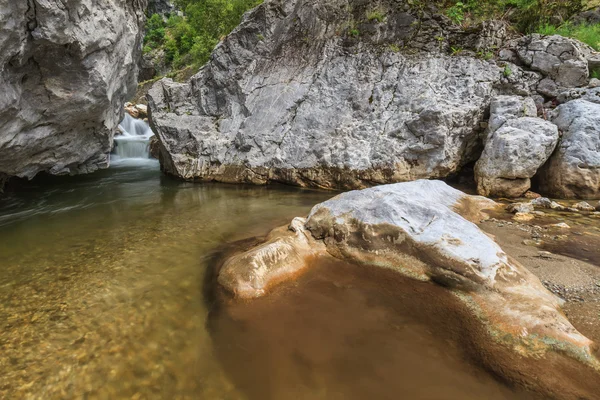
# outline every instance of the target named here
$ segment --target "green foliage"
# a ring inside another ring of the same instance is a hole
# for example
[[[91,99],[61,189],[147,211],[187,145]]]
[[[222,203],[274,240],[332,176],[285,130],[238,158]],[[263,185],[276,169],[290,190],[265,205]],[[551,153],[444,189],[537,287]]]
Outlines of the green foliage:
[[[358,37],[360,35],[360,31],[358,29],[354,28],[349,31],[349,33],[351,36]]]
[[[183,16],[171,15],[166,22],[157,13],[148,18],[146,36],[144,40],[144,52],[149,52],[159,48],[164,50],[166,63],[175,68],[181,68],[187,65],[199,66],[207,62],[216,44],[239,24],[244,13],[262,2],[262,0],[175,0],[174,2],[179,9],[183,11]]]
[[[384,22],[385,18],[385,14],[382,10],[378,9],[374,9],[367,13],[367,19],[370,21],[376,21],[380,23]]]
[[[512,74],[512,70],[508,64],[506,65],[505,66],[503,72],[504,77],[510,77]]]
[[[400,47],[396,44],[393,43],[389,45],[389,47],[390,51],[396,53],[401,51]]]
[[[458,47],[451,47],[452,56],[453,55],[459,55],[463,50],[462,48]]]
[[[487,61],[488,60],[492,59],[494,57],[494,53],[493,53],[489,51],[485,52],[486,51],[478,51],[477,54],[478,58],[482,59]]]
[[[566,23],[558,27],[550,24],[544,24],[538,29],[538,33],[545,35],[559,35],[576,39],[587,44],[596,50],[600,50],[600,24],[589,25],[587,24],[575,25],[568,23]]]
[[[574,14],[583,10],[582,2],[574,0],[466,0],[459,1],[438,0],[437,4],[446,10],[446,14],[455,24],[470,25],[478,23],[483,20],[496,19],[503,19],[507,20],[517,27],[521,32],[528,33],[535,31],[543,24],[548,22],[553,18],[559,18],[566,21]]]
[[[446,13],[449,18],[455,23],[457,24],[461,24],[465,19],[465,13],[467,9],[467,6],[462,2],[457,2],[456,4],[451,7],[447,9]]]
[[[150,51],[161,46],[164,42],[165,36],[165,25],[163,20],[158,14],[154,14],[148,19],[146,27],[146,35],[144,39],[144,44],[146,48]]]
[[[591,78],[600,79],[600,70],[593,70],[592,72],[591,70],[590,76]]]

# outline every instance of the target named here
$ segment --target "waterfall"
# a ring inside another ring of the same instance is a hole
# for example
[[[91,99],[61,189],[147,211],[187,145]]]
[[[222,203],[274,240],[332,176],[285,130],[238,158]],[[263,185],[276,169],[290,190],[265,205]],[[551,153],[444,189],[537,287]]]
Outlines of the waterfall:
[[[147,122],[140,119],[135,119],[126,113],[125,117],[119,126],[122,134],[114,138],[115,144],[112,156],[112,161],[117,162],[123,160],[149,160],[149,143],[153,133]]]

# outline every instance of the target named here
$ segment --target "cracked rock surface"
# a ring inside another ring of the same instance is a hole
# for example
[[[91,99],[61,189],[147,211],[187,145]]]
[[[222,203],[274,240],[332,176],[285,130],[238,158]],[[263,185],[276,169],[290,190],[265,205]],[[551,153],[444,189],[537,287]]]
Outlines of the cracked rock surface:
[[[475,174],[479,194],[487,196],[500,197],[519,197],[531,188],[531,179],[546,162],[554,150],[559,140],[559,132],[557,126],[550,122],[536,116],[537,112],[534,101],[530,98],[523,98],[516,96],[500,96],[492,101],[490,121],[485,147],[481,157],[476,165]]]
[[[158,82],[149,93],[151,123],[161,142],[163,171],[184,179],[261,183],[273,181],[326,188],[355,188],[390,182],[446,177],[477,158],[480,124],[496,87],[503,79],[502,67],[472,56],[451,56],[448,47],[452,42],[474,50],[500,43],[507,31],[483,26],[480,31],[463,32],[432,11],[417,12],[401,2],[383,1],[385,21],[370,21],[365,17],[371,6],[368,2],[340,0],[328,2],[270,0],[251,12],[237,29],[217,47],[210,62],[186,84],[179,84],[167,79]]]
[[[600,197],[600,104],[581,99],[576,99],[561,105],[554,111],[552,121],[564,133],[555,152],[540,173],[540,187],[545,193],[558,198],[580,198],[595,199]]]
[[[56,174],[88,173],[107,166],[114,133],[123,113],[122,106],[137,84],[137,63],[141,48],[146,0],[113,1],[109,0],[64,0],[60,2],[39,0],[4,1],[0,2],[0,177],[16,176],[30,178],[41,172]]]

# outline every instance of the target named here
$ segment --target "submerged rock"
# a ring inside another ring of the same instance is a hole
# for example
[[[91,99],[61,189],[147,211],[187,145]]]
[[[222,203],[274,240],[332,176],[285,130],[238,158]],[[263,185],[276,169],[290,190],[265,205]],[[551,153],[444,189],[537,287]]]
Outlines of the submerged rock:
[[[471,312],[473,329],[480,332],[482,328],[489,334],[488,342],[477,342],[486,366],[505,378],[532,387],[546,395],[564,398],[589,398],[600,389],[600,365],[592,353],[593,343],[574,328],[561,311],[559,299],[545,289],[541,282],[519,263],[509,258],[501,248],[472,222],[483,218],[483,210],[497,207],[496,203],[486,198],[466,195],[438,181],[416,181],[345,193],[314,207],[306,221],[295,219],[289,232],[284,228],[273,232],[268,242],[228,260],[219,272],[219,282],[229,291],[243,298],[264,296],[270,285],[290,278],[310,266],[312,256],[327,253],[337,258],[352,262],[359,268],[387,268],[414,279],[433,282],[451,290]],[[531,372],[539,369],[544,360],[552,360],[552,368],[541,374]],[[579,381],[568,373],[576,367],[580,374],[592,378]],[[490,353],[490,349],[497,345],[505,350]],[[503,363],[499,360],[513,356],[513,362]]]
[[[555,152],[540,172],[540,187],[543,192],[558,198],[578,198],[587,199],[600,198],[600,104],[592,103],[588,101],[579,99],[568,102],[559,106],[556,110],[552,120],[563,133],[562,137]]]
[[[137,63],[141,48],[146,0],[124,1],[96,1],[62,0],[61,2],[43,1],[3,1],[0,19],[0,175],[14,176],[30,178],[43,171],[53,174],[67,174],[88,173],[107,166],[114,133],[123,115],[122,106],[129,95],[134,93],[137,82]]]

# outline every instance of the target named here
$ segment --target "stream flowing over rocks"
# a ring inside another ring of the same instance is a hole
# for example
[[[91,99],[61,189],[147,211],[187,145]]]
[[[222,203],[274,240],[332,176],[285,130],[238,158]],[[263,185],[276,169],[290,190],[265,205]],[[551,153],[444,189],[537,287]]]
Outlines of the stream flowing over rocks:
[[[107,166],[115,132],[123,116],[123,104],[135,90],[137,82],[137,67],[141,49],[147,0],[130,0],[124,1],[102,0],[95,1],[67,0],[56,2],[36,0],[18,1],[0,0],[0,182],[11,176],[30,178],[43,171],[54,175],[88,173]]]
[[[385,18],[369,20],[366,16],[374,6],[367,1],[339,0],[325,2],[269,0],[246,15],[240,26],[217,46],[210,62],[185,84],[166,79],[157,82],[148,94],[151,124],[161,144],[162,169],[167,173],[187,180],[208,180],[262,184],[272,181],[325,188],[357,188],[423,178],[446,178],[459,172],[464,166],[481,158],[477,174],[480,194],[518,197],[529,189],[533,178],[551,156],[559,140],[558,129],[548,117],[554,97],[573,90],[588,90],[591,69],[597,68],[598,54],[581,42],[563,37],[532,35],[516,39],[502,22],[485,22],[480,27],[463,30],[431,7],[414,7],[402,1],[381,1],[377,6]],[[514,96],[514,103],[527,103],[526,107],[507,116],[493,111],[489,122],[490,104],[503,96]],[[565,193],[572,197],[587,197],[590,191],[551,188],[552,193]],[[594,125],[592,135],[600,136],[600,126]],[[550,174],[560,173],[550,167]]]
[[[595,345],[573,327],[561,311],[561,300],[548,291],[530,271],[506,254],[493,239],[478,228],[472,221],[484,220],[486,210],[491,211],[499,205],[486,198],[466,195],[442,182],[421,180],[344,193],[314,207],[307,219],[295,218],[288,227],[277,228],[266,238],[266,242],[227,259],[218,272],[218,282],[237,298],[256,298],[264,296],[277,284],[294,278],[314,266],[316,257],[330,256],[353,263],[358,268],[386,268],[417,281],[434,283],[448,290],[463,302],[472,317],[464,336],[479,354],[484,365],[507,381],[523,385],[549,398],[573,399],[594,398],[600,388],[600,363],[593,353]]]

